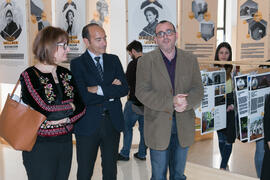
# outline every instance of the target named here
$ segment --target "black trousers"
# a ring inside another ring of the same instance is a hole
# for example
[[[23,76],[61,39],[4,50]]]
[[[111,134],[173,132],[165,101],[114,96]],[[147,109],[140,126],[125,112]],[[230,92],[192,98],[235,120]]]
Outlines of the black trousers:
[[[72,138],[71,134],[61,136],[53,137],[38,137],[36,143],[33,148],[31,152],[22,151],[23,163],[27,172],[28,180],[68,180],[69,175],[71,167],[72,157]]]
[[[77,159],[78,165],[77,176],[77,180],[90,180],[92,176],[99,147],[101,152],[102,164],[101,162],[102,168],[103,180],[117,180],[117,163],[118,149],[120,136],[120,132],[116,131],[116,130],[113,126],[112,122],[108,113],[106,111],[103,116],[100,128],[96,132],[90,136],[86,136],[76,135]]]
[[[263,162],[261,176],[261,180],[270,180],[270,150],[268,149],[269,150],[265,150],[265,152]]]

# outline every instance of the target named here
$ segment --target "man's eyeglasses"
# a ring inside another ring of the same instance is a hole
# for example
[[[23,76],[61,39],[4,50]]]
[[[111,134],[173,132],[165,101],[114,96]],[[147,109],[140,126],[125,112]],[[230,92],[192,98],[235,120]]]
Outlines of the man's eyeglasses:
[[[63,43],[57,43],[57,46],[62,46],[65,51],[68,47],[68,44],[65,42]]]
[[[157,33],[156,34],[157,37],[161,38],[165,36],[165,34],[168,36],[170,36],[174,34],[175,32],[175,30],[169,29],[165,31],[166,32],[161,31]]]

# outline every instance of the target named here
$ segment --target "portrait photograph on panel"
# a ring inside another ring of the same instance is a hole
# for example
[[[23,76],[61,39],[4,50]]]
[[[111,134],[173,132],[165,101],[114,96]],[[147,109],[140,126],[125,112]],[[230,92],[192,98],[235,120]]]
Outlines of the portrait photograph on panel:
[[[0,6],[0,20],[1,18],[0,25],[0,34],[3,39],[7,41],[13,41],[17,39],[20,35],[22,31],[23,24],[22,13],[21,8],[17,5],[15,1],[4,1]]]

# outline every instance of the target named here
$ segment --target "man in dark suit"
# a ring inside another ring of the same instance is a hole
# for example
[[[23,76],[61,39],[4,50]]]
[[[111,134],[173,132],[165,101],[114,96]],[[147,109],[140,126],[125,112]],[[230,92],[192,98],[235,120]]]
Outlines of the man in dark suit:
[[[82,31],[83,40],[87,48],[86,52],[79,57],[71,61],[71,70],[74,76],[82,97],[86,106],[86,113],[79,123],[76,124],[75,129],[78,168],[77,175],[77,180],[89,180],[92,176],[98,149],[99,147],[101,151],[103,174],[103,180],[116,180],[117,168],[116,163],[117,161],[120,133],[123,130],[124,124],[122,109],[120,98],[128,94],[128,87],[123,69],[119,59],[116,55],[108,54],[105,53],[107,45],[105,31],[99,25],[92,23],[85,26]]]

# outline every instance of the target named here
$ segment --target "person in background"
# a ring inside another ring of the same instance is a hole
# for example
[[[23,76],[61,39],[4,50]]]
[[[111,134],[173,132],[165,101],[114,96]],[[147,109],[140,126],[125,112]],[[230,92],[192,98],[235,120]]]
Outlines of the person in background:
[[[136,98],[135,94],[136,76],[137,64],[138,60],[142,55],[142,44],[138,41],[134,40],[126,48],[132,60],[128,65],[126,73],[126,76],[130,91],[129,90],[128,100],[125,105],[124,112],[125,127],[123,132],[124,136],[123,141],[123,146],[118,156],[118,160],[124,161],[128,161],[129,159],[130,150],[132,142],[133,130],[134,125],[138,121],[139,125],[140,137],[140,141],[139,145],[138,152],[134,154],[134,157],[141,160],[146,160],[146,151],[147,147],[145,146],[143,129],[144,119],[143,112],[141,112],[141,114],[136,113],[132,107],[138,107],[136,108],[141,109],[143,108],[143,104]]]
[[[265,151],[264,155],[262,168],[261,175],[260,179],[263,180],[269,180],[270,178],[270,142],[270,95],[268,94],[265,99],[265,103],[264,110],[265,110],[263,122],[264,124],[264,145]]]
[[[40,127],[38,131],[38,137],[32,151],[28,152],[24,151],[22,153],[23,161],[27,174],[29,180],[44,180],[55,179],[68,180],[72,159],[72,132],[74,125],[85,113],[85,108],[78,91],[73,76],[69,70],[58,65],[58,64],[67,60],[67,53],[69,52],[68,43],[68,34],[60,28],[49,26],[40,31],[35,38],[33,45],[33,52],[38,62],[37,64],[28,68],[20,75],[22,101],[27,104],[39,112],[45,115],[47,118]]]
[[[117,176],[117,162],[120,133],[124,128],[124,121],[121,102],[120,98],[126,96],[128,93],[128,86],[122,66],[118,56],[106,53],[107,44],[105,30],[96,23],[91,23],[83,27],[82,33],[82,37],[87,49],[81,56],[71,61],[71,70],[74,75],[76,81],[81,95],[86,106],[86,115],[75,125],[75,132],[77,152],[77,160],[78,164],[77,177],[78,180],[89,180],[92,176],[99,147],[100,148],[102,160],[102,166],[103,180],[116,180]]]
[[[174,25],[168,21],[162,21],[157,24],[155,31],[155,38],[158,48],[150,52],[143,55],[138,62],[137,66],[136,81],[136,89],[135,94],[138,99],[144,106],[144,134],[146,145],[150,148],[150,152],[152,172],[151,180],[167,180],[167,170],[169,165],[170,179],[176,180],[186,180],[184,173],[188,149],[190,145],[194,142],[195,128],[195,114],[193,108],[201,102],[203,95],[203,87],[198,63],[196,57],[190,53],[184,51],[180,49],[176,48],[175,44],[178,36]]]
[[[218,138],[219,144],[219,148],[222,160],[221,159],[220,169],[225,170],[229,170],[228,166],[228,162],[232,151],[232,145],[235,141],[236,137],[235,121],[234,100],[233,85],[233,81],[232,77],[234,72],[233,67],[232,65],[226,65],[216,65],[225,69],[226,73],[226,101],[227,107],[226,112],[227,110],[226,121],[226,128],[217,131]],[[218,46],[216,50],[215,57],[215,61],[232,61],[232,50],[230,44],[226,42],[221,42]]]

